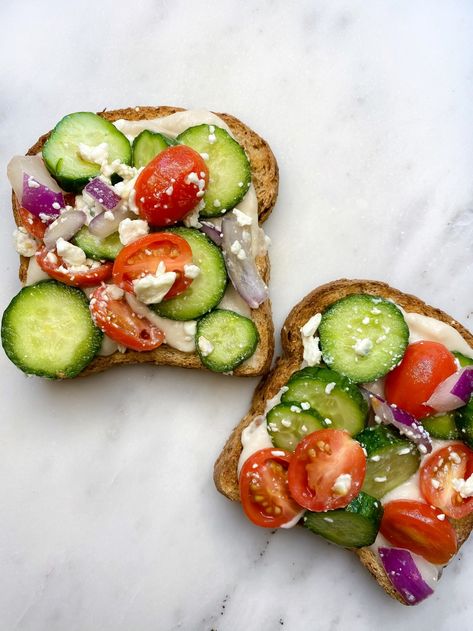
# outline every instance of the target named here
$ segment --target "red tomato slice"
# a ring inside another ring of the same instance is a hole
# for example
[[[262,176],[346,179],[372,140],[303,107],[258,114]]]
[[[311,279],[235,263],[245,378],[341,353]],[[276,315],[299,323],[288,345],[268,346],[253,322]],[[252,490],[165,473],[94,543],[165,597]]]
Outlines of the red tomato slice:
[[[242,468],[239,481],[241,502],[245,513],[250,520],[258,526],[270,528],[277,528],[287,523],[303,510],[290,496],[287,479],[287,469],[292,456],[289,452],[273,448],[266,448],[258,451],[248,458]]]
[[[384,505],[384,510],[380,530],[382,534],[393,546],[407,549],[434,564],[446,564],[457,551],[457,539],[455,530],[447,519],[437,519],[443,514],[425,503],[413,500],[395,500]]]
[[[400,364],[386,376],[385,385],[385,394],[389,403],[395,404],[418,419],[422,418],[434,412],[434,410],[425,404],[438,385],[457,370],[454,357],[446,347],[440,343],[427,341],[419,341],[408,346]]]
[[[172,146],[158,154],[143,170],[138,177],[135,186],[135,200],[141,216],[154,226],[166,226],[176,223],[192,210],[201,200],[209,177],[208,168],[199,153],[184,145]]]
[[[61,257],[54,252],[55,260],[51,261],[48,257],[48,251],[44,246],[36,254],[36,259],[41,269],[51,277],[67,285],[79,287],[88,287],[96,285],[110,278],[112,274],[112,270],[113,266],[112,262],[101,263],[100,266],[93,268],[86,272],[82,272],[78,273],[69,271]]]
[[[48,225],[44,223],[37,217],[24,208],[19,206],[18,210],[18,214],[21,224],[29,234],[37,239],[42,240],[44,236],[45,231]]]
[[[114,283],[129,292],[133,292],[133,280],[148,274],[155,274],[160,262],[165,262],[167,272],[176,272],[176,279],[173,285],[166,295],[165,300],[184,292],[193,280],[184,276],[184,266],[192,263],[192,251],[187,241],[180,236],[169,233],[153,233],[137,240],[122,249],[116,258],[113,265],[113,279]]]
[[[366,457],[360,444],[352,438],[345,430],[326,429],[314,432],[305,437],[297,446],[289,466],[288,479],[291,496],[302,506],[313,511],[325,511],[345,507],[358,495],[364,480],[366,471]]]
[[[473,472],[473,451],[461,443],[455,443],[439,450],[424,460],[420,470],[420,487],[422,494],[428,503],[440,509],[451,518],[459,519],[468,515],[473,512],[473,497],[463,498],[455,489],[452,483],[453,479],[467,479]]]
[[[102,285],[93,292],[90,303],[90,309],[95,323],[105,334],[118,343],[137,351],[150,351],[160,346],[164,341],[164,333],[146,319],[135,314],[124,298],[115,299],[110,295],[107,285]]]

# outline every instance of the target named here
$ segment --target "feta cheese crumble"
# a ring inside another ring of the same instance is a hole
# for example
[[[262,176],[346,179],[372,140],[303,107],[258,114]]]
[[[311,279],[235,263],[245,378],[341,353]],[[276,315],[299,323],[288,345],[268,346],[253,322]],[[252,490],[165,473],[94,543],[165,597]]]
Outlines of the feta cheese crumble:
[[[243,226],[248,226],[252,225],[253,221],[251,217],[237,208],[233,209],[233,213],[236,217],[238,225]]]
[[[74,245],[60,237],[56,242],[56,249],[57,253],[67,265],[73,268],[76,268],[85,264],[86,262],[86,255],[84,251],[79,247]]]
[[[175,282],[176,276],[176,272],[166,272],[165,264],[162,260],[159,264],[155,274],[148,274],[138,279],[133,280],[133,286],[135,294],[139,301],[147,305],[160,303]]]
[[[197,278],[197,277],[200,273],[200,269],[197,265],[191,264],[187,264],[185,265],[184,266],[184,275],[186,278],[193,279]]]
[[[466,498],[473,497],[473,474],[466,479],[453,478],[452,483],[453,488],[457,491],[462,498]]]
[[[303,326],[300,330],[303,346],[303,358],[308,366],[314,366],[320,363],[322,355],[319,345],[319,337],[315,335],[321,321],[322,315],[319,313],[311,317]]]
[[[356,354],[360,356],[367,356],[373,348],[373,344],[369,338],[365,338],[361,339],[357,339],[355,343],[352,347]]]
[[[15,230],[13,234],[15,241],[15,247],[17,252],[21,255],[25,257],[32,257],[35,253],[37,249],[37,244],[35,240],[31,237],[23,227],[20,227]]]
[[[198,347],[201,353],[204,357],[208,356],[213,350],[214,348],[211,342],[207,338],[203,336],[199,336],[198,341]]]
[[[342,496],[347,495],[350,490],[352,483],[352,478],[350,474],[345,473],[338,476],[332,488],[333,493],[337,495]]]
[[[120,241],[123,245],[127,245],[135,241],[139,238],[148,234],[149,232],[149,226],[147,222],[139,219],[135,220],[127,218],[120,222],[118,229]]]

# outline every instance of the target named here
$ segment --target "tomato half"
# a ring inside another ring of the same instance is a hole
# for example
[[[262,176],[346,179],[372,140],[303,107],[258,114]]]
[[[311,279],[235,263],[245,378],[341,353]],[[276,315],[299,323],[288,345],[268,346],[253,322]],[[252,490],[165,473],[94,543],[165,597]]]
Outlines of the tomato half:
[[[287,480],[287,471],[292,455],[288,452],[274,448],[267,448],[256,452],[246,460],[242,468],[239,481],[241,502],[245,513],[252,522],[261,527],[276,528],[286,524],[302,511],[301,507],[291,498]]]
[[[110,292],[109,286],[101,285],[91,294],[90,309],[95,323],[105,334],[118,343],[137,351],[150,351],[160,346],[165,341],[164,333],[146,319],[135,314],[124,298],[115,299]]]
[[[51,260],[52,257],[48,257],[49,251],[43,246],[36,254],[36,259],[40,268],[51,277],[67,285],[79,287],[88,287],[96,285],[110,278],[112,274],[112,270],[113,266],[112,262],[101,263],[98,267],[91,268],[86,272],[71,272],[60,256],[53,252],[55,258]]]
[[[366,471],[366,457],[360,444],[352,438],[345,430],[326,429],[314,432],[305,437],[297,446],[290,464],[288,474],[289,487],[292,497],[302,506],[313,511],[325,511],[345,507],[358,495],[364,480]]]
[[[428,503],[440,509],[451,518],[459,519],[468,515],[473,512],[473,497],[463,498],[455,489],[452,483],[454,479],[466,479],[473,474],[473,451],[461,443],[455,443],[439,450],[424,460],[420,470],[420,487],[422,494]]]
[[[457,539],[455,530],[447,519],[438,519],[440,512],[427,504],[413,500],[395,500],[385,504],[380,529],[381,534],[394,546],[407,549],[434,564],[446,564],[457,551]]]
[[[21,224],[30,235],[40,240],[43,239],[47,224],[44,223],[37,217],[24,208],[22,207],[18,207],[18,214]]]
[[[154,226],[167,226],[178,222],[198,204],[203,196],[209,177],[208,169],[201,155],[191,148],[184,145],[176,145],[168,148],[161,152],[145,167],[138,177],[135,186],[135,200],[141,216]]]
[[[400,364],[386,376],[385,385],[385,393],[387,401],[398,406],[418,419],[431,415],[435,411],[425,404],[438,385],[457,370],[454,357],[446,347],[440,343],[427,341],[420,341],[409,345]]]
[[[184,266],[192,263],[192,249],[186,240],[179,236],[171,233],[154,233],[136,240],[121,250],[115,260],[113,266],[113,279],[114,283],[129,292],[133,292],[133,280],[148,274],[155,274],[160,262],[164,262],[166,266],[166,272],[176,272],[176,280],[166,295],[165,300],[184,292],[193,280],[184,276]]]

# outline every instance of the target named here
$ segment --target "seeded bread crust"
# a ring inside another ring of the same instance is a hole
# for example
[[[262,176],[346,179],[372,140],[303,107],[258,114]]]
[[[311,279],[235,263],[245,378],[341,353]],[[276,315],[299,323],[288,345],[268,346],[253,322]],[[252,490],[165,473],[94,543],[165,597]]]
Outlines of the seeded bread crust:
[[[425,303],[415,296],[404,293],[382,282],[366,280],[357,280],[341,279],[318,287],[298,303],[290,312],[281,330],[282,356],[277,359],[274,368],[261,381],[255,391],[249,411],[232,432],[214,466],[214,481],[218,490],[229,499],[235,501],[240,501],[237,471],[238,461],[242,450],[241,441],[241,433],[250,424],[254,417],[264,413],[267,400],[274,397],[295,371],[299,370],[303,357],[303,347],[300,333],[300,329],[312,315],[323,311],[336,301],[351,294],[358,293],[367,293],[392,300],[409,312],[414,312],[438,319],[452,326],[459,332],[469,345],[473,347],[473,335],[459,323],[444,312]],[[368,547],[354,551],[365,566],[389,595],[403,604],[406,604],[392,586],[377,556]],[[473,514],[461,520],[452,520],[458,537],[459,545],[463,544],[468,537],[473,527]]]
[[[230,128],[236,139],[244,148],[250,160],[252,171],[252,178],[258,201],[258,215],[260,225],[268,218],[276,202],[279,184],[278,167],[276,160],[267,142],[242,122],[232,115],[222,113],[218,114]],[[79,376],[84,376],[103,371],[115,365],[124,364],[149,363],[207,370],[196,353],[183,353],[164,344],[151,352],[138,352],[129,350],[125,353],[116,352],[106,357],[96,357]],[[252,310],[252,318],[259,332],[260,341],[254,355],[233,371],[235,376],[261,376],[269,370],[274,350],[274,328],[272,320],[271,305],[269,298],[257,309]],[[100,116],[112,122],[122,118],[129,120],[140,120],[164,117],[184,109],[182,108],[166,106],[157,107],[139,106],[141,107],[98,112]],[[263,279],[268,285],[270,276],[270,267],[269,256],[265,254],[256,257],[256,264]],[[51,131],[38,138],[37,142],[28,150],[27,155],[39,154]],[[25,283],[28,266],[28,259],[20,257],[19,277],[21,282]],[[16,196],[12,192],[12,206],[16,224],[20,225],[18,210],[19,204]]]

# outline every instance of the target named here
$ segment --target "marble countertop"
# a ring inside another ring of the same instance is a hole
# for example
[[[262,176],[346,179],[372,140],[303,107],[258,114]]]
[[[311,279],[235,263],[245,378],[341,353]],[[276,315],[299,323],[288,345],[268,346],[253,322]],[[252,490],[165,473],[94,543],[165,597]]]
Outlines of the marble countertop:
[[[146,0],[134,2],[80,0],[74,3],[31,1],[4,4],[0,12],[2,25],[0,91],[1,173],[12,153],[21,153],[68,112],[134,105],[168,104],[232,112],[269,140],[280,165],[280,197],[266,228],[273,242],[271,290],[277,330],[292,306],[315,286],[342,276],[381,279],[439,306],[470,328],[473,322],[473,116],[473,6],[469,0],[446,3],[434,0],[305,0],[298,3],[270,0],[259,2]],[[419,631],[467,628],[472,617],[473,542],[467,543],[445,574],[434,597],[418,608],[404,608],[384,595],[356,558],[301,529],[273,534],[247,523],[240,510],[217,493],[212,482],[212,465],[231,429],[244,414],[257,381],[151,366],[128,367],[65,384],[25,378],[1,353],[0,494],[0,629],[7,631],[211,631],[256,631],[315,629],[320,631],[415,628]],[[17,258],[12,248],[8,182],[3,174],[0,189],[5,228],[0,235],[3,265],[0,305],[3,310],[18,289]]]

